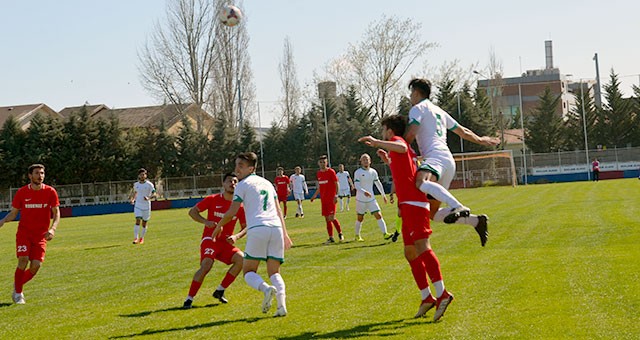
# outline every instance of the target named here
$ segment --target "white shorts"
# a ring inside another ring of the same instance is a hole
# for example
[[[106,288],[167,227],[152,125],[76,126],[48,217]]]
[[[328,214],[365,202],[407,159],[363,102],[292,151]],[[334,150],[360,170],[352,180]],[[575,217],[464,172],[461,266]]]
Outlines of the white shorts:
[[[150,208],[149,210],[145,210],[135,207],[134,208],[134,214],[136,218],[140,218],[144,221],[148,221],[150,218],[151,212]]]
[[[351,190],[348,188],[344,189],[340,189],[338,192],[338,197],[351,197]]]
[[[359,215],[363,215],[368,211],[372,214],[381,210],[379,205],[377,202],[377,200],[373,200],[368,202],[364,202],[356,200],[356,213]]]
[[[449,151],[439,150],[435,150],[430,152],[426,159],[422,161],[418,169],[429,171],[437,176],[437,183],[441,184],[446,189],[448,189],[455,175],[456,169],[455,161]]]
[[[294,192],[293,195],[294,195],[294,199],[297,200],[304,200],[305,198],[305,194],[302,192]]]
[[[244,254],[245,252],[245,258],[249,259],[266,261],[268,259],[274,259],[284,263],[284,243],[282,227],[256,226],[254,227],[250,227],[247,231],[247,239]]]

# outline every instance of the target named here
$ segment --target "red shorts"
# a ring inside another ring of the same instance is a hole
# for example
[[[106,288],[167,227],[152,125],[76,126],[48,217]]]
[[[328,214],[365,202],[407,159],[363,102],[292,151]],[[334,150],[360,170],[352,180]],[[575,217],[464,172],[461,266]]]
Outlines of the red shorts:
[[[286,194],[282,194],[278,193],[278,201],[281,202],[286,202],[288,199],[288,195]]]
[[[336,211],[336,203],[333,197],[330,197],[332,198],[326,200],[322,199],[321,200],[321,204],[322,216],[324,216],[335,215]]]
[[[430,228],[430,214],[428,209],[408,204],[400,204],[399,207],[402,220],[402,234],[404,242],[404,245],[414,245],[415,241],[418,240],[428,238],[432,232]]]
[[[202,239],[200,250],[201,257],[201,261],[206,258],[210,258],[214,260],[217,260],[228,265],[232,264],[232,257],[236,254],[234,253],[240,252],[240,249],[228,243],[214,243],[212,239],[208,238],[203,240]]]
[[[16,256],[21,257],[28,256],[30,261],[37,260],[43,263],[45,256],[47,242],[43,237],[39,235],[35,237],[26,233],[20,233],[20,232],[16,234]]]

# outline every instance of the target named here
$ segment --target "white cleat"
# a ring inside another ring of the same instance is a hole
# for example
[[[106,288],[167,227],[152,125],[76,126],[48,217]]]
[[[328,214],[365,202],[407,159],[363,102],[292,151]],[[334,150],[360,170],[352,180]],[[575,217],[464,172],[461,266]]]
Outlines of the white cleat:
[[[264,297],[262,305],[262,311],[263,313],[267,313],[270,309],[272,304],[272,301],[276,294],[276,288],[273,286],[269,286],[265,292],[264,293]]]
[[[287,311],[286,307],[282,306],[280,307],[278,307],[276,313],[275,312],[274,317],[282,317],[287,315]]]
[[[20,294],[16,293],[15,288],[12,293],[12,299],[14,303],[18,303],[17,302],[19,298]]]
[[[26,303],[23,293],[15,293],[15,298],[14,300],[16,304],[22,305]]]

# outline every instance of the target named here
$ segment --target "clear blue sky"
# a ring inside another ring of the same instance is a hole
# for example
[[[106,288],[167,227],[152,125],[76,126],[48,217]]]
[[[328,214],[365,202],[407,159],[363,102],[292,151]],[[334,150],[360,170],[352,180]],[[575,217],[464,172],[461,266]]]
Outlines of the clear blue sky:
[[[428,55],[430,65],[436,67],[449,60],[458,59],[465,66],[479,61],[482,68],[488,64],[489,49],[493,48],[504,66],[505,76],[517,76],[522,71],[544,67],[544,40],[551,39],[554,45],[554,64],[565,74],[573,74],[574,79],[595,78],[594,53],[599,53],[601,78],[605,84],[612,67],[622,76],[623,90],[629,95],[631,83],[638,84],[640,71],[640,44],[636,41],[640,28],[640,2],[611,0],[605,2],[592,0],[578,1],[539,0],[526,2],[499,0],[494,1],[346,0],[309,1],[305,0],[244,0],[246,23],[250,36],[250,50],[258,101],[277,101],[281,94],[277,69],[285,36],[291,37],[300,84],[311,81],[314,70],[320,70],[325,63],[345,52],[349,44],[359,41],[367,25],[384,14],[411,18],[423,24],[422,32],[424,39],[441,45]],[[162,20],[165,10],[165,0],[114,0],[108,1],[62,0],[57,1],[41,0],[19,1],[0,0],[0,81],[0,107],[44,102],[56,110],[89,102],[93,104],[102,103],[112,107],[144,106],[158,104],[141,88],[137,66],[137,49],[144,43],[156,20]],[[263,125],[267,125],[271,117],[263,117]],[[421,63],[414,72],[425,69]]]

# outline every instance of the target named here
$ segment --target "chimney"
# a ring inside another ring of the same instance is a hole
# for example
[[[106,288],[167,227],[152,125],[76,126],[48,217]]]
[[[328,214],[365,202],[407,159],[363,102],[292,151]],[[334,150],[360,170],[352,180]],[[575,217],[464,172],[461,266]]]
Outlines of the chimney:
[[[546,69],[553,69],[553,59],[552,46],[552,42],[551,40],[547,40],[546,42],[545,40],[545,51],[546,65]]]

